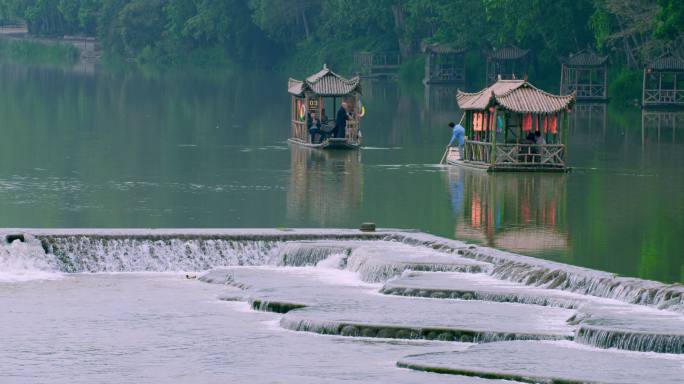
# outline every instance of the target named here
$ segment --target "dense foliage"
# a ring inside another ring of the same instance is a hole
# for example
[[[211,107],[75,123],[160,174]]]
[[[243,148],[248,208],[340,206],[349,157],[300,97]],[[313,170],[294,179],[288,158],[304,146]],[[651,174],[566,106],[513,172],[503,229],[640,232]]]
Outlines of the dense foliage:
[[[682,51],[684,39],[684,2],[676,0],[373,0],[161,0],[0,0],[0,21],[25,21],[31,34],[59,36],[73,34],[97,35],[109,52],[127,58],[171,63],[202,62],[228,62],[256,64],[267,67],[286,59],[304,64],[325,61],[335,64],[349,63],[350,51],[366,49],[399,51],[407,58],[419,52],[420,42],[427,40],[446,42],[475,50],[511,44],[533,49],[540,66],[557,61],[557,57],[588,47],[611,54],[614,62],[636,69],[645,60],[668,50]]]

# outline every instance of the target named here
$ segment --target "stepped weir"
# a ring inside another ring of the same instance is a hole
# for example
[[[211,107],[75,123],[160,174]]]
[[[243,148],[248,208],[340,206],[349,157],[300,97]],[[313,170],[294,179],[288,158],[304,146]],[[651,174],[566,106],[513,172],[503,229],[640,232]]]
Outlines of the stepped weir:
[[[205,283],[222,284],[234,290],[221,299],[247,302],[253,310],[282,314],[278,324],[285,329],[346,337],[393,339],[420,339],[438,342],[493,344],[492,351],[507,350],[509,342],[524,357],[548,349],[562,357],[588,347],[602,359],[620,361],[620,357],[615,350],[684,356],[684,286],[618,276],[614,274],[510,253],[417,232],[394,230],[375,231],[304,229],[188,229],[36,230],[0,230],[0,280],[14,281],[86,273],[133,272],[195,272]],[[451,355],[408,357],[400,362],[401,367],[438,372],[490,377],[491,372],[480,367],[476,357],[481,349],[473,348]],[[501,374],[501,378],[519,379],[518,371]],[[559,369],[557,380],[572,377]],[[471,368],[460,360],[474,362]]]

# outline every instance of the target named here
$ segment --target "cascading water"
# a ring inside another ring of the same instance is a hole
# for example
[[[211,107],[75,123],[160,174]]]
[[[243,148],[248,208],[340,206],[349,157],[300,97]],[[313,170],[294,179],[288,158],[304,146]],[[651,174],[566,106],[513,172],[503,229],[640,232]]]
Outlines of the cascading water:
[[[60,276],[59,269],[55,259],[46,255],[39,241],[32,237],[21,238],[21,240],[15,239],[10,242],[5,241],[0,241],[0,281],[25,281],[29,280],[57,278]]]
[[[481,261],[495,266],[489,273],[496,278],[538,287],[563,290],[593,296],[613,299],[633,304],[653,306],[657,308],[684,314],[684,284],[667,284],[634,278],[619,277],[613,274],[534,258],[489,248],[470,246],[460,242],[423,234],[393,234],[386,237],[386,241],[392,241],[435,249],[447,253],[457,253],[466,258]]]
[[[128,272],[151,271],[159,272],[172,271],[201,271],[220,266],[247,265],[264,265],[277,257],[278,242],[266,241],[239,241],[216,239],[188,239],[174,238],[166,239],[83,237],[75,236],[71,237],[52,237],[41,242],[48,253],[54,255],[60,270],[66,272]]]
[[[681,285],[667,285],[655,282],[618,277],[611,274],[478,247],[467,248],[447,240],[422,240],[419,235],[394,236],[393,241],[351,239],[347,240],[305,240],[300,237],[290,242],[281,237],[217,236],[65,235],[25,236],[0,243],[0,281],[54,278],[73,272],[203,271],[218,267],[243,266],[316,266],[356,273],[365,282],[384,282],[400,275],[405,271],[480,272],[497,279],[543,288],[565,290],[585,295],[612,298],[631,303],[658,307],[679,313],[683,311],[684,289]],[[576,322],[575,338],[578,342],[605,348],[615,347],[628,350],[684,353],[684,341],[680,332],[647,332],[617,325],[599,327],[584,318]],[[501,294],[484,290],[452,289],[427,289],[411,292],[398,286],[386,293],[442,298],[470,299],[484,301],[512,301],[521,303],[575,308],[579,302],[567,302],[523,292]],[[257,309],[285,312],[297,308],[305,303],[283,306],[282,301],[251,297],[250,304]],[[244,289],[237,281],[229,284]],[[596,315],[591,321],[606,319]],[[485,340],[474,337],[470,340]]]
[[[279,265],[296,266],[308,266],[315,265],[334,254],[347,255],[352,249],[352,245],[339,243],[301,242],[289,242],[281,245],[279,249],[279,256],[278,261]]]

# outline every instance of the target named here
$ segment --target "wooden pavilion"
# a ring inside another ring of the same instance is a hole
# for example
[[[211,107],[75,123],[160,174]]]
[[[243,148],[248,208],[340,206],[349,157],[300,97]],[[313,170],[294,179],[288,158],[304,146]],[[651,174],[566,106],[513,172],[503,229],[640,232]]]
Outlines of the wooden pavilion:
[[[566,95],[576,92],[576,96],[577,100],[595,101],[603,101],[607,100],[607,56],[600,56],[589,50],[583,50],[566,58],[561,59],[562,69],[561,67],[560,95]]]
[[[684,60],[669,53],[662,56],[648,63],[644,69],[643,83],[642,107],[684,107]]]
[[[497,49],[494,49],[486,52],[486,78],[487,84],[493,84],[500,78],[506,80],[517,79],[521,79],[525,77],[529,68],[529,54],[530,50],[526,49],[522,49],[516,46],[508,46]]]
[[[438,44],[423,44],[422,49],[426,56],[424,81],[424,84],[465,84],[465,49],[457,49],[448,44]]]
[[[399,72],[399,68],[401,64],[401,56],[399,52],[370,52],[364,51],[354,53],[354,69],[364,78],[370,78],[393,79],[398,78]]]
[[[563,96],[550,94],[535,87],[525,80],[499,80],[494,84],[476,93],[466,93],[459,90],[457,96],[458,107],[465,112],[464,125],[466,133],[465,144],[462,159],[456,147],[450,147],[446,158],[449,164],[491,171],[567,171],[566,159],[567,155],[568,114],[575,101],[575,94]]]
[[[363,111],[360,105],[361,85],[359,76],[347,79],[337,74],[324,65],[323,69],[301,81],[290,78],[288,82],[288,91],[291,96],[291,136],[288,141],[292,143],[316,148],[329,149],[355,149],[360,147],[361,139],[359,132],[360,128],[360,119],[363,115]],[[322,117],[327,105],[329,108],[325,114],[329,119],[328,124],[324,121],[321,129],[331,134],[334,127],[335,116],[337,109],[344,100],[348,103],[350,118],[347,123],[344,137],[332,137],[312,142],[308,127],[308,117],[310,113],[315,112],[317,116]]]

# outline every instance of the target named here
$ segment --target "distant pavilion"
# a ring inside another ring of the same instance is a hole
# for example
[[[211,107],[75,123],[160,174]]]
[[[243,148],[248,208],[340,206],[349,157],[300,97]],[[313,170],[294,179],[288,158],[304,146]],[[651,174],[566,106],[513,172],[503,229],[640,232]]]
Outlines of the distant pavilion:
[[[486,52],[486,78],[488,86],[494,83],[500,78],[504,80],[523,79],[527,73],[529,68],[529,54],[530,50],[526,49],[522,49],[516,46],[509,46],[495,49]]]
[[[642,107],[684,107],[684,60],[668,53],[650,62],[645,66],[643,74],[643,84]]]
[[[600,101],[607,100],[607,56],[600,56],[589,50],[583,50],[566,58],[561,59],[562,66],[561,73],[560,95],[566,95],[576,92],[577,100]]]
[[[465,69],[465,49],[456,48],[448,44],[441,44],[435,43],[433,44],[424,44],[422,50],[426,56],[425,69],[424,84],[464,84],[466,76]]]

